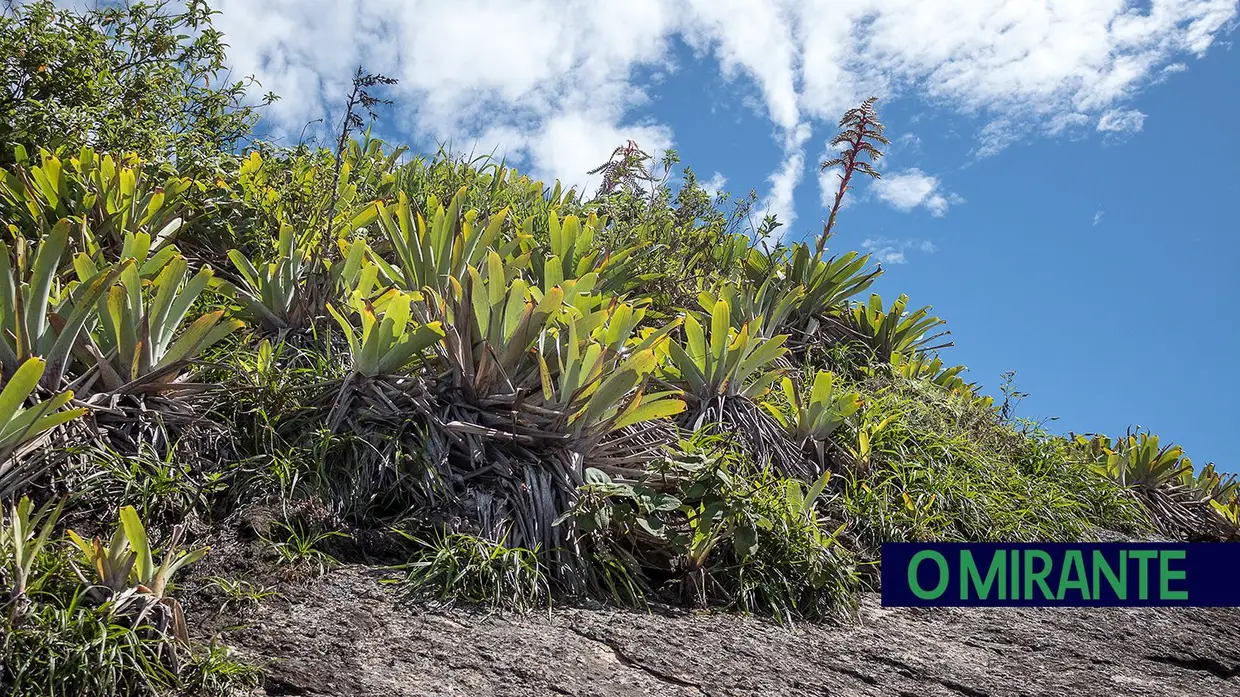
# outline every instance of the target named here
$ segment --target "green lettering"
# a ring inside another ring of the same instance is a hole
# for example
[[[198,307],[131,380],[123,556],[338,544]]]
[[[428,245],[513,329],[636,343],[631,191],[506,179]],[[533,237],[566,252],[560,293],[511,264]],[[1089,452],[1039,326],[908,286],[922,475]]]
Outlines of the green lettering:
[[[1105,576],[1118,600],[1127,600],[1126,572],[1127,568],[1127,552],[1120,550],[1119,576],[1110,565],[1102,551],[1096,550],[1092,554],[1093,577],[1093,596],[1101,599],[1101,576]]]
[[[1052,599],[1054,595],[1044,579],[1051,574],[1051,556],[1043,550],[1026,550],[1024,564],[1024,600],[1033,600],[1033,588],[1035,584],[1040,587],[1043,599]],[[1034,570],[1034,560],[1040,560],[1043,567],[1039,570]]]
[[[1010,556],[1010,599],[1015,600],[1020,600],[1020,588],[1019,584],[1020,578],[1020,568],[1021,550],[1013,550]]]
[[[1169,562],[1173,559],[1186,559],[1186,552],[1182,550],[1165,550],[1160,552],[1160,600],[1188,600],[1188,592],[1184,590],[1172,591],[1169,587],[1169,582],[1173,580],[1186,580],[1186,571],[1182,570],[1173,571],[1169,567]]]
[[[1085,570],[1083,556],[1079,550],[1070,550],[1065,553],[1064,563],[1061,571],[1056,599],[1063,601],[1068,590],[1075,590],[1079,592],[1082,600],[1090,600],[1090,592]]]
[[[980,600],[988,599],[992,586],[998,580],[998,600],[1006,599],[1006,577],[1007,555],[1006,550],[999,550],[993,555],[984,582],[981,578],[979,570],[971,552],[965,549],[961,553],[961,567],[960,600],[968,600],[970,584],[976,591],[976,597]]]
[[[1128,555],[1130,560],[1135,559],[1140,561],[1138,579],[1139,583],[1138,592],[1139,599],[1144,600],[1149,599],[1149,562],[1158,556],[1157,550],[1129,550]]]
[[[949,584],[949,572],[946,559],[939,553],[932,550],[924,550],[914,555],[909,565],[907,576],[910,590],[919,598],[924,600],[935,599],[941,596]],[[920,563],[926,559],[932,559],[937,565],[939,569],[939,581],[932,591],[927,591],[919,585],[917,572]]]

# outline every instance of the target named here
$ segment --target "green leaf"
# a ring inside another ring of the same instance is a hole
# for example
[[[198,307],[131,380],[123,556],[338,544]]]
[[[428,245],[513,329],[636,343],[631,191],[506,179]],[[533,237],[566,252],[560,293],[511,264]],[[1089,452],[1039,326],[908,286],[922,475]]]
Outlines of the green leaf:
[[[38,358],[25,360],[0,391],[0,426],[4,426],[14,420],[26,399],[32,394],[45,368],[45,361]]]
[[[154,575],[154,565],[152,553],[144,525],[133,506],[126,506],[120,509],[121,525],[130,548],[136,554],[135,565],[135,571],[140,583],[150,582]]]

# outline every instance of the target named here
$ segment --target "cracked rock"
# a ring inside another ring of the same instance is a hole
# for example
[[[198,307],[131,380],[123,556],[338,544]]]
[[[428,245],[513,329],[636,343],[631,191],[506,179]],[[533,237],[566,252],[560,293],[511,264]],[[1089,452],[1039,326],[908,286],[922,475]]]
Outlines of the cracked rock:
[[[266,684],[254,697],[281,695],[402,697],[486,695],[524,695],[708,697],[914,695],[973,697],[1091,695],[1240,696],[1240,611],[1231,609],[1037,609],[957,608],[909,610],[880,608],[876,597],[865,597],[858,625],[839,627],[799,624],[791,629],[757,618],[723,614],[664,616],[616,610],[563,609],[520,617],[457,610],[422,614],[399,605],[380,589],[375,571],[355,566],[339,568],[283,600],[270,599],[243,619],[218,617],[217,629],[245,621],[248,625],[223,635],[247,659],[266,667]]]

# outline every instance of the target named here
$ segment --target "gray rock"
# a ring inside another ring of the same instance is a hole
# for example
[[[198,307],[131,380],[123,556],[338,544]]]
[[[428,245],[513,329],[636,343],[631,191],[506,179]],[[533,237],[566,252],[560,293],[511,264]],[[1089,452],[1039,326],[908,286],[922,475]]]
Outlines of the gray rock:
[[[1232,609],[884,609],[873,595],[864,598],[860,624],[840,628],[802,624],[790,629],[756,618],[724,614],[657,615],[613,610],[560,609],[528,616],[487,615],[459,610],[421,614],[397,605],[379,582],[379,572],[360,567],[343,567],[246,615],[247,626],[224,635],[248,659],[266,666],[267,682],[258,695],[322,695],[394,697],[444,695],[569,695],[573,696],[652,695],[675,697],[942,695],[952,697],[1093,695],[1240,696],[1240,611]]]

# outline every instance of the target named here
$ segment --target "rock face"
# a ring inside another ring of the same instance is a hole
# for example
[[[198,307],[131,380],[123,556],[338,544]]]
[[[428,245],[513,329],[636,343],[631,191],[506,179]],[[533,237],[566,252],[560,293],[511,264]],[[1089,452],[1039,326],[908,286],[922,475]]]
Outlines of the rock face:
[[[266,666],[267,682],[257,695],[423,696],[438,695],[651,695],[677,697],[936,695],[975,697],[1010,695],[1133,695],[1240,696],[1240,610],[1034,609],[882,609],[876,596],[865,598],[859,625],[839,628],[800,624],[792,630],[759,619],[719,614],[670,616],[610,610],[566,609],[519,618],[456,611],[419,614],[396,605],[374,570],[345,566],[281,600],[268,601],[238,621],[247,625],[224,636],[245,658]]]

